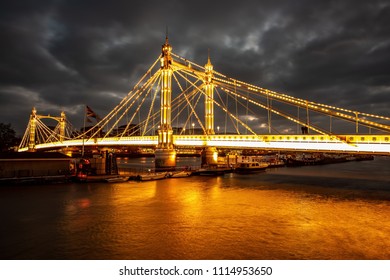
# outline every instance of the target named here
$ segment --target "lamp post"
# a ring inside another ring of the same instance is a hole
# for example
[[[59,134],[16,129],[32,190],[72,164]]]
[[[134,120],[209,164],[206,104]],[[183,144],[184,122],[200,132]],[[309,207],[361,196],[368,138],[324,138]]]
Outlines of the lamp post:
[[[220,127],[218,126],[217,125],[217,131],[219,135],[219,133]]]
[[[193,122],[192,124],[192,133],[194,136],[194,128],[195,124]]]

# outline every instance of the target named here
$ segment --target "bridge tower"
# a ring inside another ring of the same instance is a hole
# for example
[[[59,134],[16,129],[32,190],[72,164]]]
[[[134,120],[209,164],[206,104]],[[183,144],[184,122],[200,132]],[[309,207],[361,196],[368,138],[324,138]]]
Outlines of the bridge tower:
[[[35,108],[36,107],[33,107],[32,112],[30,116],[30,125],[29,138],[28,151],[30,152],[34,152],[35,150],[35,134],[36,130],[37,114],[36,114],[37,112]]]
[[[214,131],[214,104],[213,100],[214,94],[214,85],[212,81],[213,75],[213,65],[212,65],[210,60],[210,56],[208,56],[208,61],[206,65],[205,66],[205,121],[206,133],[207,135],[211,135],[215,134]]]
[[[160,126],[158,132],[158,143],[157,148],[155,151],[155,164],[156,170],[168,170],[176,168],[176,151],[173,144],[173,132],[171,124],[171,108],[172,82],[172,77],[173,71],[171,67],[172,63],[172,59],[171,54],[172,48],[168,41],[168,36],[166,36],[166,40],[164,45],[162,45],[161,66],[161,87]]]
[[[205,126],[206,132],[205,130],[206,135],[215,135],[214,126],[214,85],[212,80],[213,78],[213,66],[210,60],[210,55],[208,55],[208,60],[205,66],[205,82],[204,80],[205,86],[204,85],[205,93]],[[206,147],[203,152],[202,159],[202,163],[208,165],[216,165],[218,158],[218,153],[216,147]]]
[[[60,127],[60,142],[63,142],[65,138],[66,121],[66,117],[65,112],[63,112],[62,110],[61,115],[59,119]]]

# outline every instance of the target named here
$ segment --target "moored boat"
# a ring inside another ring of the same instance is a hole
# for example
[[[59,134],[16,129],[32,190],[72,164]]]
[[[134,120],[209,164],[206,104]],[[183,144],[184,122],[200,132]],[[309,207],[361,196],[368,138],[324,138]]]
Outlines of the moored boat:
[[[281,167],[285,166],[285,162],[283,160],[277,159],[274,159],[270,160],[266,163],[268,163],[268,167]]]
[[[183,171],[172,172],[168,173],[167,177],[172,178],[177,178],[188,177],[193,173],[190,171],[183,170]]]
[[[317,157],[311,156],[307,157],[303,156],[301,157],[294,157],[296,158],[291,157],[287,158],[286,163],[287,166],[290,167],[298,166],[313,165],[319,165],[324,163],[324,158],[322,157]]]
[[[195,175],[206,176],[222,176],[226,173],[232,172],[230,168],[201,168],[192,173]]]
[[[129,180],[129,177],[114,177],[110,178],[106,178],[105,181],[109,183],[121,182],[125,182]]]
[[[141,174],[137,176],[137,179],[141,181],[143,181],[158,180],[163,179],[167,177],[167,172],[161,172],[159,173],[153,173]]]
[[[260,172],[265,170],[269,165],[268,163],[260,162],[244,162],[242,163],[241,163],[235,168],[235,172],[241,174],[248,174]]]

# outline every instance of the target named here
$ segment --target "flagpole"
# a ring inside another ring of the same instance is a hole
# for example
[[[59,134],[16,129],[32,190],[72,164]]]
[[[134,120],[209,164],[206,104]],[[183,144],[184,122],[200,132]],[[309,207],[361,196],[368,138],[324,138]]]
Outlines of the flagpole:
[[[83,128],[84,126],[83,130],[82,145],[82,159],[84,156],[84,138],[85,134],[84,136],[85,133],[86,119],[87,112],[86,105],[84,105],[84,117]]]

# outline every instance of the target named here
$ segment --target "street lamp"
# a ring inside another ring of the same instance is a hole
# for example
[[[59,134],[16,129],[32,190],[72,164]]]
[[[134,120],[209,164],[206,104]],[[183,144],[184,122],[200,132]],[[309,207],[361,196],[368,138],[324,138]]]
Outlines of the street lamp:
[[[219,133],[220,127],[218,125],[217,127],[218,135]]]
[[[194,136],[194,128],[195,124],[193,122],[192,124],[192,133]]]

